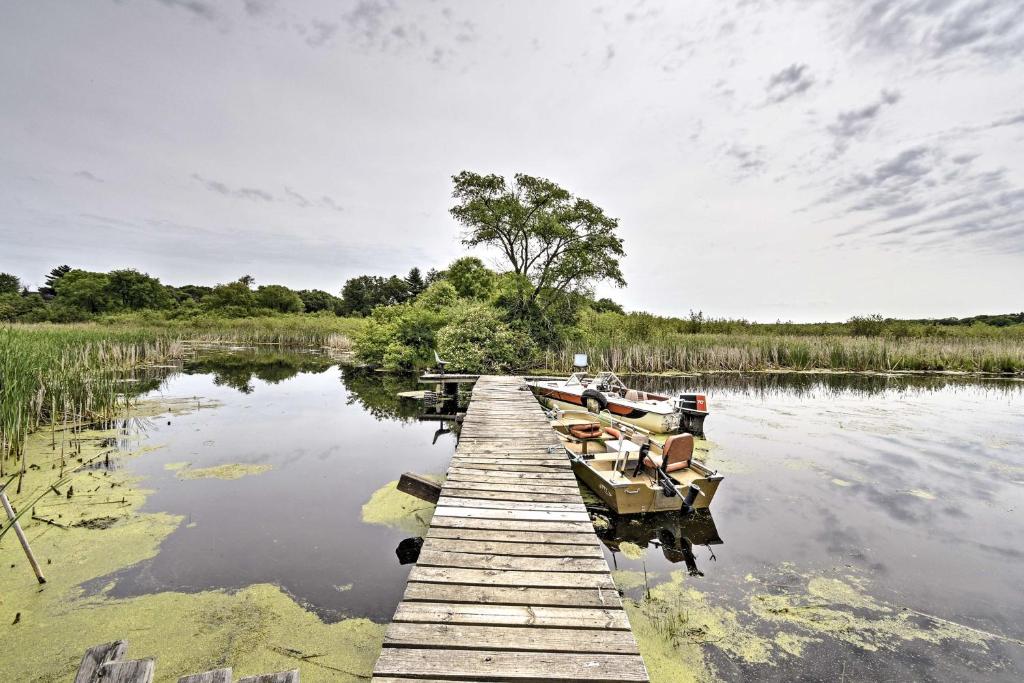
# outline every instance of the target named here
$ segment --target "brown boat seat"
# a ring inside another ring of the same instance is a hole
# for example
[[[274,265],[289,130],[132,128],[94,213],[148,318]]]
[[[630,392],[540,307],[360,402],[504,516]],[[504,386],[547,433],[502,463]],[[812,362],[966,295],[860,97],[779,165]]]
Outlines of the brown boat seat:
[[[638,391],[630,389],[631,390],[627,390],[624,399],[631,401],[639,401],[639,395]]]
[[[590,423],[573,424],[568,427],[568,431],[571,436],[578,439],[595,439],[603,435],[603,431],[600,423],[594,422]]]
[[[663,456],[649,455],[644,460],[645,466],[652,468],[661,468],[663,459],[667,459],[666,473],[689,468],[694,448],[694,437],[690,434],[678,434],[669,437],[663,445]]]

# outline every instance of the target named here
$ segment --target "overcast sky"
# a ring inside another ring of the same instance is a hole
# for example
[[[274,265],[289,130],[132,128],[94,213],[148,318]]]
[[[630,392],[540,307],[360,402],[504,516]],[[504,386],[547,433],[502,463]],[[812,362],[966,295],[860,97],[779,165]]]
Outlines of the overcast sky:
[[[795,2],[454,2],[227,0],[8,0],[0,4],[0,268],[38,285],[49,268],[62,263],[98,270],[135,266],[171,284],[227,282],[249,272],[260,282],[337,291],[349,276],[441,267],[465,253],[450,214],[451,175],[461,170],[546,176],[618,217],[626,248],[627,289],[603,291],[630,308],[677,315],[701,308],[705,314],[763,320],[837,320],[872,312],[909,317],[1024,310],[1024,4],[1019,0],[908,0]]]

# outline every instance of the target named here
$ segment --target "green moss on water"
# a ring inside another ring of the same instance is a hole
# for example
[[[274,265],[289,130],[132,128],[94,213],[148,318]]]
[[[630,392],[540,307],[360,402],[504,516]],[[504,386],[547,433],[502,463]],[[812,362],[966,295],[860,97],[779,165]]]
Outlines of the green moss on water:
[[[261,474],[271,470],[272,466],[268,464],[236,463],[231,463],[203,468],[191,468],[185,467],[176,469],[176,476],[181,479],[197,479],[214,478],[226,480],[233,480],[248,476]]]
[[[361,515],[363,523],[376,524],[396,528],[416,536],[425,535],[435,506],[402,492],[397,489],[397,481],[392,481],[375,491],[367,502],[362,506]]]
[[[653,683],[660,683],[716,680],[715,670],[708,657],[708,648],[716,648],[731,658],[755,665],[771,662],[772,642],[743,625],[733,611],[725,607],[713,605],[704,594],[687,586],[684,572],[671,573],[670,580],[651,589],[649,598],[639,600],[625,599],[624,604]]]
[[[187,467],[191,464],[187,461],[181,461],[179,462],[173,462],[164,464],[164,469],[170,471],[177,471]]]
[[[857,576],[826,576],[797,573],[795,566],[784,564],[763,576],[745,576],[746,595],[737,602],[718,596],[708,596],[693,588],[683,572],[674,572],[668,581],[650,588],[650,598],[624,599],[624,604],[653,683],[717,680],[715,663],[721,656],[740,666],[740,670],[755,678],[760,667],[773,667],[785,659],[811,656],[815,646],[834,642],[869,652],[883,650],[894,652],[913,642],[949,647],[952,643],[979,651],[978,661],[984,661],[991,642],[1005,638],[923,613],[882,602],[869,594],[867,581]],[[616,585],[625,591],[637,586],[642,578],[641,572],[613,572]]]
[[[653,582],[656,578],[656,575],[652,574],[645,576],[644,572],[631,570],[616,570],[611,572],[612,579],[618,589],[624,591],[628,591],[646,587],[649,582]]]
[[[932,493],[926,490],[920,489],[911,489],[904,492],[910,495],[925,500],[931,501],[936,499],[936,496]]]
[[[49,582],[39,587],[13,532],[0,539],[0,639],[8,656],[0,657],[0,681],[64,682],[71,680],[85,649],[115,639],[128,639],[130,657],[156,657],[158,681],[175,681],[180,676],[229,665],[238,676],[299,668],[304,682],[367,680],[383,639],[383,626],[362,618],[326,624],[274,585],[259,584],[236,592],[210,591],[192,594],[165,592],[127,599],[114,599],[109,594],[110,583],[87,595],[80,586],[155,556],[163,540],[183,523],[181,516],[138,512],[149,492],[122,469],[82,471],[54,493],[47,487],[60,476],[60,434],[54,450],[47,431],[29,436],[27,458],[34,467],[26,474],[21,495],[12,495],[12,502],[18,510],[45,493],[34,505],[36,515],[64,525],[67,529],[22,517],[22,525]],[[65,444],[65,465],[67,469],[100,455],[101,460],[114,431],[93,430],[72,435],[80,446]],[[134,452],[112,454],[112,460],[136,456],[149,449],[140,446]],[[66,497],[69,485],[74,488],[72,498]],[[156,407],[153,414],[167,413]]]
[[[762,619],[780,626],[793,627],[804,634],[819,638],[829,638],[841,641],[868,651],[884,650],[897,651],[903,642],[920,641],[937,644],[947,641],[955,641],[987,650],[987,644],[994,636],[965,626],[880,602],[866,592],[864,582],[854,577],[841,578],[811,576],[804,577],[805,583],[780,594],[757,593],[750,600],[751,611]]]
[[[633,560],[640,560],[644,558],[646,554],[646,549],[632,542],[621,542],[619,545],[619,549],[626,558]]]

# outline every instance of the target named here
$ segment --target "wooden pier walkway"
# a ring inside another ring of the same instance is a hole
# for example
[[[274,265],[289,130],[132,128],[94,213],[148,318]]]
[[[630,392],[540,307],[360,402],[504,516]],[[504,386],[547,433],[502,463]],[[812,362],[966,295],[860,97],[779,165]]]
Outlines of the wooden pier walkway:
[[[566,456],[541,409],[520,377],[482,376],[475,385],[456,450],[416,566],[411,571],[405,593],[388,628],[373,679],[379,683],[480,681],[497,682],[549,681],[568,682],[648,681],[648,676]]]

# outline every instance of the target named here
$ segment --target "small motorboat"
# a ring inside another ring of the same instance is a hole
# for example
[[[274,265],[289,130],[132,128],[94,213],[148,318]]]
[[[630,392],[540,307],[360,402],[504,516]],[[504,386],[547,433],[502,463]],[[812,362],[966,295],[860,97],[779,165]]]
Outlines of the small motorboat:
[[[631,424],[581,411],[569,412],[551,411],[552,424],[570,458],[574,473],[617,514],[624,515],[708,508],[724,476],[693,459],[694,437],[690,434],[673,434],[659,444],[649,432]]]
[[[681,432],[702,436],[704,421],[708,414],[706,395],[682,393],[674,397],[629,389],[613,372],[602,372],[591,378],[584,372],[576,372],[566,379],[542,378],[526,381],[535,395],[561,410],[575,410],[584,409],[596,415],[607,412],[612,418],[634,425],[654,434]]]

